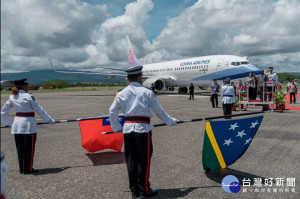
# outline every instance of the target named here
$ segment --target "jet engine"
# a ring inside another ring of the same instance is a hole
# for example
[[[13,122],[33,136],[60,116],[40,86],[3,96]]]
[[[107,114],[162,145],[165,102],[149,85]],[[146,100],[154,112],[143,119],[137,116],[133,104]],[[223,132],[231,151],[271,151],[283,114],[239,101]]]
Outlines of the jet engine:
[[[154,87],[156,91],[159,91],[166,90],[166,88],[165,81],[162,79],[157,79],[152,78],[145,80],[143,83],[144,86],[150,88],[152,87],[152,84],[154,84]]]

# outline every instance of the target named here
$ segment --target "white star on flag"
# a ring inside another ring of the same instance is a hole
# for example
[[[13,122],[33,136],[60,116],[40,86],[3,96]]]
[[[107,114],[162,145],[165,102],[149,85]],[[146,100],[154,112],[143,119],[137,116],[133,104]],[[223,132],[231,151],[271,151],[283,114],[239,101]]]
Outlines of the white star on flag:
[[[223,145],[227,144],[228,146],[232,143],[234,142],[230,140],[232,139],[231,138],[227,140],[224,140],[225,142]]]
[[[248,139],[247,139],[245,144],[243,145],[249,144],[252,139],[250,138]]]
[[[258,123],[259,125],[258,120],[256,120],[255,123],[252,123],[251,121],[251,127],[249,128],[255,128],[255,127]]]
[[[241,137],[241,138],[245,135],[247,134],[244,133],[244,129],[243,131],[237,133],[239,134],[235,137]]]
[[[230,130],[233,129],[231,130],[235,130],[235,128],[240,127],[236,125],[238,124],[236,123],[233,125],[229,125],[232,126],[228,129]]]

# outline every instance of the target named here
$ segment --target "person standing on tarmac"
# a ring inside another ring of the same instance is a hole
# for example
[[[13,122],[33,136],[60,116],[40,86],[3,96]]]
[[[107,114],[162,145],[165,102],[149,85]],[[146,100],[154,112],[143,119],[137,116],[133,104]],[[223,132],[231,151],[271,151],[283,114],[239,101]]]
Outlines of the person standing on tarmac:
[[[293,102],[296,103],[296,97],[297,87],[295,83],[294,84],[294,80],[293,79],[289,85],[290,100],[291,105]]]
[[[28,86],[27,79],[22,79],[14,81],[15,85],[12,90],[12,94],[4,105],[1,111],[1,121],[3,126],[11,127],[11,134],[14,134],[16,147],[18,156],[19,170],[21,174],[31,174],[39,171],[33,168],[33,161],[35,146],[37,131],[37,126],[35,116],[36,111],[44,121],[50,124],[54,124],[55,122],[44,110],[38,103],[32,94],[27,93],[28,91]],[[12,124],[9,119],[9,112],[13,106],[16,115]]]
[[[189,100],[192,100],[190,99],[194,100],[194,86],[192,82],[189,88],[189,93],[190,95]]]
[[[222,88],[221,93],[221,97],[223,105],[224,115],[231,115],[232,110],[232,106],[235,101],[235,96],[234,89],[230,84],[230,78],[226,78],[225,80],[225,84]],[[226,117],[225,119],[230,119],[230,117]]]
[[[152,141],[152,131],[153,127],[150,123],[150,119],[152,116],[150,109],[163,121],[170,126],[176,125],[178,120],[169,116],[164,110],[156,98],[152,90],[148,89],[141,85],[142,81],[142,70],[143,66],[135,66],[126,70],[130,84],[122,90],[118,92],[109,110],[111,125],[114,132],[123,132],[124,136],[124,148],[129,180],[129,188],[132,193],[132,198],[148,198],[157,195],[158,191],[150,188],[149,176],[150,172],[150,162],[153,150]],[[123,128],[120,124],[118,114],[120,108],[125,116],[125,122]]]
[[[214,107],[218,108],[218,95],[220,86],[218,85],[217,80],[218,79],[214,79],[212,84],[210,85],[211,89],[211,96],[212,108],[216,108]]]

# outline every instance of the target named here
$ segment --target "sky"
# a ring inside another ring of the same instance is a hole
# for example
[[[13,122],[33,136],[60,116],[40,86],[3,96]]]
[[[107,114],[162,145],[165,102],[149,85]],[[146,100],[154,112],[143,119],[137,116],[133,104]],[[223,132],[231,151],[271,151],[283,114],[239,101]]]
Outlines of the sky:
[[[228,54],[240,56],[247,56],[251,63],[263,69],[273,66],[275,72],[300,72],[300,0],[160,0],[63,0],[9,0],[1,2],[1,73],[51,69],[48,58],[51,58],[58,69],[70,69],[96,71],[100,70],[96,65],[123,67],[128,67],[126,34],[130,39],[137,57],[144,64],[209,55]]]

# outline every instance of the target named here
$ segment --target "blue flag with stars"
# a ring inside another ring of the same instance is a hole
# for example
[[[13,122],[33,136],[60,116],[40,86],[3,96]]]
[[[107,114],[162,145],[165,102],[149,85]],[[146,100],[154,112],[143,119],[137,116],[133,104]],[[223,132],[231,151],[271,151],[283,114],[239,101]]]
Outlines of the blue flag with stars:
[[[234,120],[227,120],[207,122],[205,132],[203,144],[203,154],[202,158],[203,168],[206,170],[212,169],[225,168],[232,164],[243,155],[248,148],[254,137],[262,121],[263,116],[254,117]]]

